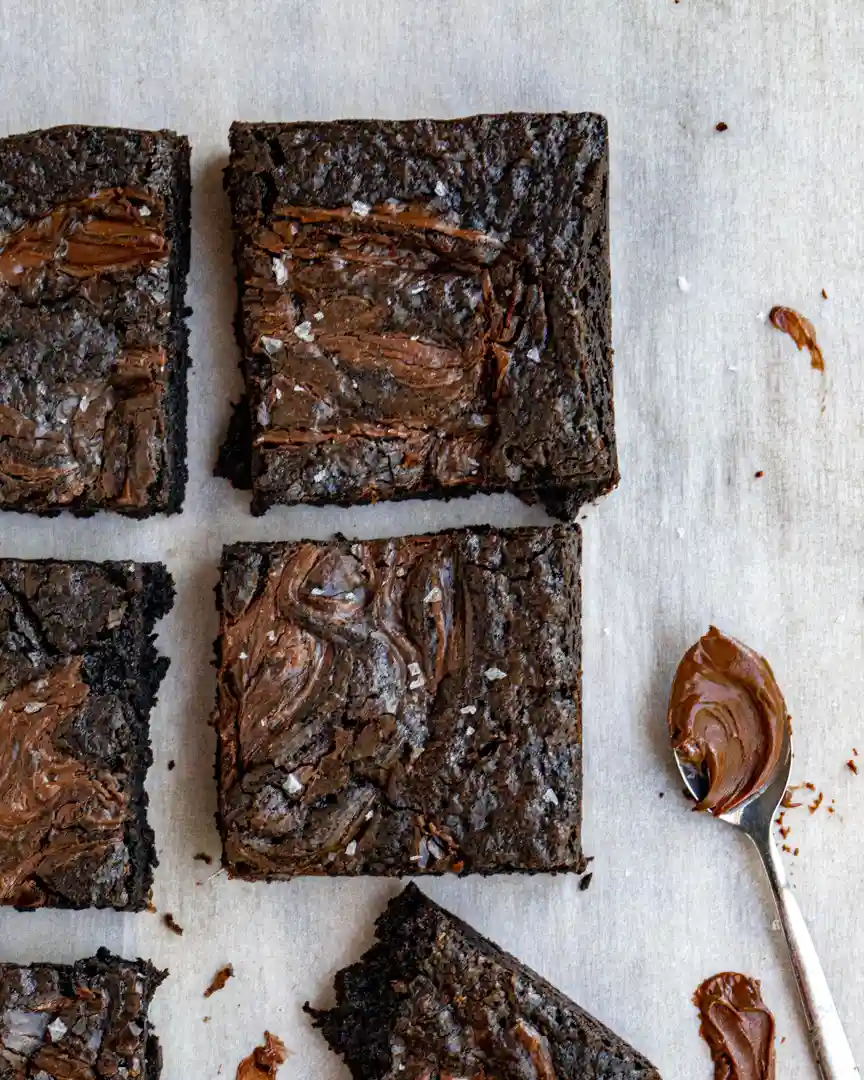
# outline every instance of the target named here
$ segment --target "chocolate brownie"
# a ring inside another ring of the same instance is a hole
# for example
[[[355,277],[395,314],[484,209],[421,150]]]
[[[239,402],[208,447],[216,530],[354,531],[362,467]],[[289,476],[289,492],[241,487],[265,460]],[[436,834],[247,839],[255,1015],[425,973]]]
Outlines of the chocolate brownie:
[[[153,994],[167,974],[143,960],[130,961],[114,956],[102,947],[94,957],[68,965],[38,963],[25,966],[0,963],[0,1079],[15,1080],[32,1077],[42,1080],[94,1080],[98,1078],[133,1078],[137,1080],[158,1080],[162,1068],[161,1049],[147,1017]]]
[[[0,139],[0,508],[53,515],[63,508],[84,515],[103,508],[136,517],[181,510],[186,481],[186,373],[188,365],[184,296],[189,260],[189,141],[173,133],[87,127],[63,127]]]
[[[147,823],[144,778],[151,761],[148,715],[169,662],[154,649],[153,623],[171,608],[174,586],[162,563],[28,561],[5,559],[0,561],[0,903],[20,907],[108,907],[137,911],[146,908],[156,860],[152,832]]]
[[[606,121],[595,114],[510,114],[445,121],[432,120],[232,125],[226,185],[233,209],[239,300],[238,332],[248,399],[237,410],[217,471],[252,487],[254,514],[278,503],[353,504],[389,499],[510,491],[568,517],[584,502],[611,489],[618,477],[613,417],[607,200],[608,158]]]
[[[336,974],[336,1007],[321,1011],[309,1009],[332,1049],[343,1056],[355,1080],[487,1080],[661,1080],[655,1068],[639,1053],[534,972],[429,899],[411,884],[389,904],[377,923],[377,942],[358,963]]]
[[[234,875],[251,879],[284,878],[302,874],[338,875],[581,870],[580,532],[574,526],[510,530],[476,529],[386,540],[233,545],[224,549],[219,590],[218,693],[214,722],[218,733],[218,819],[223,841],[223,862]]]

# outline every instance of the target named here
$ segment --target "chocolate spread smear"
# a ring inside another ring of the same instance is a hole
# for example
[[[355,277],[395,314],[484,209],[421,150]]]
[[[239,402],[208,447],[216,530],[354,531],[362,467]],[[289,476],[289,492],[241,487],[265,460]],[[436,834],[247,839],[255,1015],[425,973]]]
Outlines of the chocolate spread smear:
[[[273,1080],[276,1076],[279,1066],[285,1062],[288,1052],[283,1042],[268,1031],[265,1031],[265,1044],[257,1047],[245,1058],[239,1063],[236,1074],[236,1080]]]
[[[775,1023],[773,1015],[762,1001],[759,982],[741,974],[728,972],[716,975],[699,986],[692,1000],[700,1012],[700,1033],[709,1045],[715,1068],[715,1080],[775,1080]]]
[[[810,321],[789,307],[775,306],[769,311],[769,319],[773,326],[779,330],[788,334],[796,344],[799,350],[806,347],[810,354],[812,368],[821,372],[825,370],[823,354],[816,340],[815,329]]]
[[[708,791],[695,808],[719,815],[732,810],[764,787],[778,763],[789,718],[783,697],[767,661],[750,648],[712,628],[686,653],[677,670],[671,691],[668,720],[672,745],[679,758],[693,765],[705,774],[709,784]]]

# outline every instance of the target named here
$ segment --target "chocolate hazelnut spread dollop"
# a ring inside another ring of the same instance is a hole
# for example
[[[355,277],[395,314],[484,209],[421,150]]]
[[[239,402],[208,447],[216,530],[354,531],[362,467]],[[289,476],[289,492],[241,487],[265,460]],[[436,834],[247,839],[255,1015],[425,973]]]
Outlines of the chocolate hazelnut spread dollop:
[[[759,982],[741,974],[728,972],[713,976],[698,987],[693,1000],[700,1012],[700,1033],[709,1045],[715,1066],[715,1080],[775,1080],[775,1055],[774,1046],[775,1024],[773,1016],[762,1000]]]
[[[686,654],[679,665],[672,687],[668,716],[672,745],[678,757],[700,769],[706,776],[709,785],[707,793],[697,805],[697,809],[720,815],[735,808],[765,786],[779,761],[785,730],[789,720],[782,694],[767,661],[754,651],[712,627]]]
[[[279,1066],[285,1062],[288,1052],[283,1042],[266,1030],[264,1046],[257,1046],[252,1053],[242,1060],[238,1066],[235,1080],[272,1080],[276,1077]]]
[[[811,322],[790,307],[774,306],[769,313],[769,319],[773,326],[779,330],[786,333],[793,339],[799,350],[806,347],[810,354],[812,368],[821,372],[825,370],[823,354],[817,342],[815,330]]]

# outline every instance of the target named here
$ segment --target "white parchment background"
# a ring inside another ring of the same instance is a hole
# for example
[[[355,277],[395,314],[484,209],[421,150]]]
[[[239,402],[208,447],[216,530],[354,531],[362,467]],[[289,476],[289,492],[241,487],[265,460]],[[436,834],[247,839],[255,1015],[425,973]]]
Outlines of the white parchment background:
[[[166,1079],[229,1076],[268,1027],[293,1050],[285,1076],[325,1080],[347,1075],[299,1011],[303,1000],[326,1001],[331,974],[369,944],[373,918],[398,886],[391,882],[306,880],[269,886],[211,880],[195,852],[219,853],[214,825],[211,644],[217,627],[212,595],[220,547],[227,540],[326,537],[335,530],[366,537],[480,522],[515,525],[544,518],[506,497],[342,510],[277,509],[261,520],[248,516],[247,499],[209,475],[237,382],[227,206],[220,186],[231,120],[446,116],[489,110],[600,110],[610,119],[617,421],[624,479],[618,492],[585,514],[584,619],[585,839],[595,876],[587,893],[566,877],[428,881],[424,888],[549,978],[650,1056],[668,1080],[711,1076],[689,997],[701,978],[731,967],[759,976],[779,1024],[779,1080],[815,1077],[783,948],[756,861],[741,838],[717,823],[688,816],[664,746],[664,706],[672,669],[684,649],[713,620],[770,656],[795,720],[798,775],[836,799],[836,816],[793,814],[794,879],[859,1062],[864,1062],[864,923],[861,919],[864,783],[843,767],[855,745],[864,751],[861,552],[864,462],[861,213],[864,166],[864,26],[855,0],[605,0],[422,0],[163,0],[0,0],[0,135],[66,122],[176,128],[194,144],[190,481],[184,514],[164,520],[37,520],[6,513],[0,521],[1,555],[165,559],[177,583],[178,599],[159,636],[171,663],[153,719],[155,762],[148,782],[160,858],[153,900],[187,929],[179,939],[150,914],[0,911],[0,960],[73,960],[103,945],[172,969],[152,1011],[164,1044]],[[825,377],[758,316],[776,302],[798,307],[815,322],[828,364]],[[208,1002],[200,995],[217,967],[228,961],[238,975]]]

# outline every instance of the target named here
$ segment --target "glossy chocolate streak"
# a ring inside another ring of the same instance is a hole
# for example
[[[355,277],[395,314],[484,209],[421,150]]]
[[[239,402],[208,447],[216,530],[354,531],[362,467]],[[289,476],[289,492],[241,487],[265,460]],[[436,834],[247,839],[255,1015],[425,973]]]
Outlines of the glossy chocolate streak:
[[[537,289],[525,283],[518,265],[496,237],[462,227],[419,206],[389,202],[373,208],[323,210],[309,207],[280,207],[256,241],[257,253],[245,277],[244,312],[251,325],[251,339],[271,370],[264,399],[253,404],[257,446],[262,449],[359,439],[403,441],[400,463],[406,470],[434,475],[438,483],[452,485],[480,483],[480,464],[490,437],[495,403],[505,385],[515,343],[527,312],[538,305]]]
[[[36,899],[27,882],[57,873],[63,866],[86,860],[95,864],[107,862],[112,848],[122,850],[127,800],[110,773],[96,773],[81,762],[58,749],[53,739],[62,725],[72,717],[88,697],[88,688],[81,678],[81,658],[59,663],[42,677],[13,689],[0,703],[0,903],[31,904]]]
[[[777,765],[789,719],[783,697],[767,661],[752,650],[712,627],[687,653],[678,667],[671,692],[668,721],[673,748],[681,758],[707,774],[710,789],[696,808],[719,815],[732,810],[765,786]]]
[[[84,279],[108,273],[146,267],[168,258],[169,244],[163,233],[164,209],[160,200],[143,191],[120,188],[109,188],[79,200],[58,205],[50,213],[6,236],[0,235],[0,284],[18,288],[47,269],[73,278]]]
[[[710,978],[698,988],[694,996],[694,1003],[700,1011],[700,1033],[709,1045],[715,1065],[715,1080],[775,1080],[774,1017],[762,1000],[759,982],[737,973],[723,973]]]

